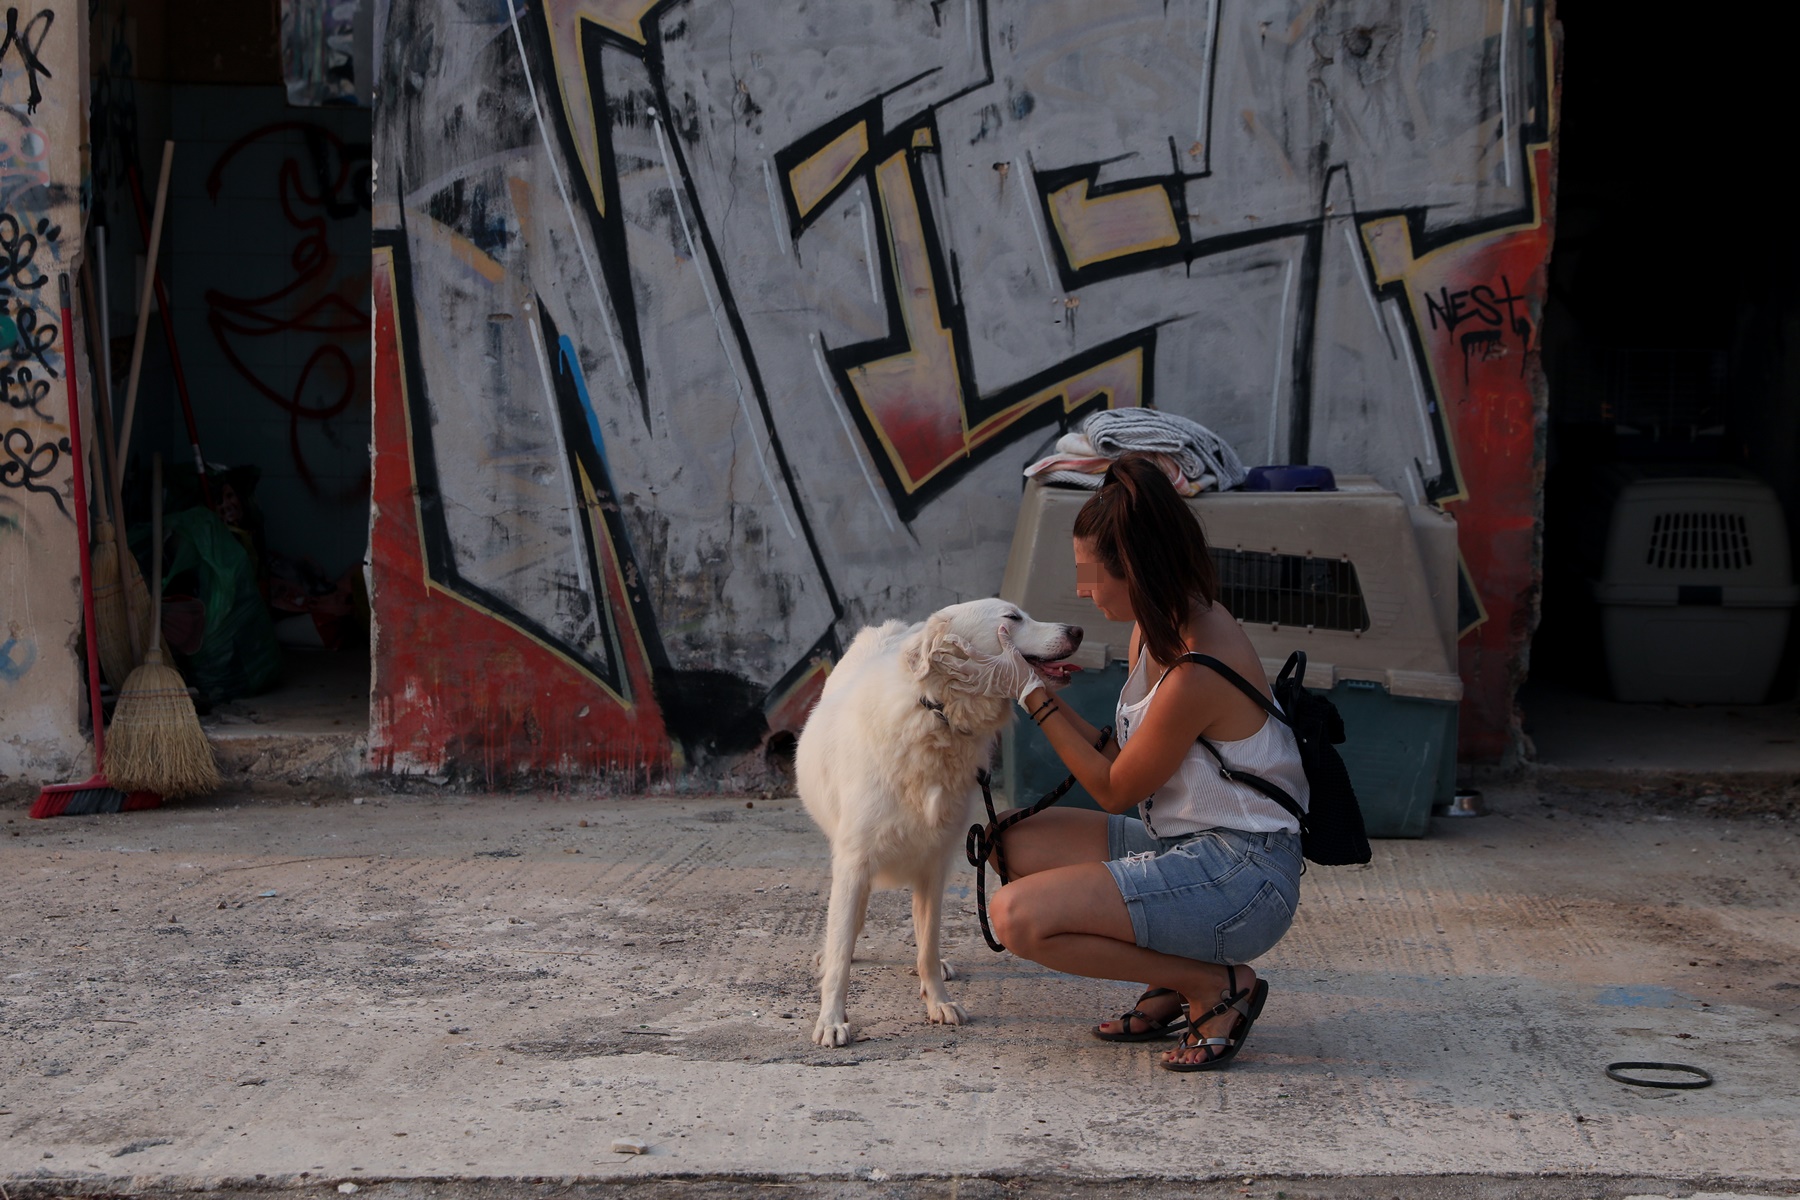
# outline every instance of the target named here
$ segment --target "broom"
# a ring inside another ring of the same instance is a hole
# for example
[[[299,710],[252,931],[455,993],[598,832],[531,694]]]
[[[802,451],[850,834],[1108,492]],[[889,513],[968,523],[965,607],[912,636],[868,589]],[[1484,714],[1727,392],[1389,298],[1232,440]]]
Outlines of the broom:
[[[100,671],[95,618],[93,576],[86,526],[88,511],[83,462],[81,421],[73,361],[66,358],[64,371],[69,404],[69,422],[74,498],[78,517],[78,539],[89,696],[96,768],[105,761],[105,729],[100,686]],[[127,793],[113,786],[104,774],[97,773],[83,782],[48,786],[41,791],[29,814],[34,820],[57,816],[153,808],[160,805],[160,797],[150,790]],[[59,276],[63,329],[72,329],[67,274]]]
[[[153,791],[169,798],[215,791],[222,782],[212,750],[205,736],[180,672],[163,664],[160,643],[162,547],[162,462],[160,452],[153,455],[152,514],[152,575],[158,585],[152,593],[153,609],[150,644],[143,663],[126,680],[115,709],[106,768],[117,787]]]
[[[120,460],[127,460],[133,426],[157,267],[161,239],[166,213],[167,192],[175,143],[166,139],[160,172],[156,207],[147,241],[145,273],[141,289],[118,443]]]
[[[151,599],[134,556],[121,553],[121,537],[113,519],[119,505],[119,469],[113,441],[110,360],[102,271],[99,321],[95,317],[95,272],[91,261],[84,259],[82,295],[84,314],[89,329],[97,334],[97,353],[90,359],[96,384],[96,405],[101,415],[101,427],[89,442],[104,447],[105,471],[94,470],[102,500],[93,553],[93,587],[102,674],[116,692],[139,661],[148,636]],[[103,227],[96,227],[97,251],[104,255]]]

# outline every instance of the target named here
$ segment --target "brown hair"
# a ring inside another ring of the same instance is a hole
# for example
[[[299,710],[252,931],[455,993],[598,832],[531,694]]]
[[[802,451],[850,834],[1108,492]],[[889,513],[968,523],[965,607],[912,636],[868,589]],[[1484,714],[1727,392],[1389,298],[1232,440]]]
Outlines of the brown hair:
[[[1073,530],[1074,537],[1091,542],[1102,567],[1123,580],[1143,639],[1154,659],[1167,665],[1187,651],[1183,631],[1195,599],[1210,607],[1218,594],[1217,570],[1199,522],[1161,468],[1148,456],[1130,453],[1114,461],[1096,494],[1078,511]]]

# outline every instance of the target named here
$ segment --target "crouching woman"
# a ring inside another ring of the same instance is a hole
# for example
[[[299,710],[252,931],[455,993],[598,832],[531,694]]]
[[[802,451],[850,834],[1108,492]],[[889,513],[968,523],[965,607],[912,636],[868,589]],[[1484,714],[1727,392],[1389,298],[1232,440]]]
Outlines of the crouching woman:
[[[1224,1068],[1238,1053],[1265,1004],[1269,988],[1250,964],[1286,934],[1297,908],[1302,856],[1297,820],[1262,792],[1228,778],[1198,739],[1210,741],[1230,766],[1278,784],[1305,808],[1309,791],[1293,733],[1218,673],[1187,656],[1207,654],[1228,664],[1274,702],[1259,656],[1232,615],[1219,602],[1216,569],[1199,524],[1161,469],[1149,458],[1125,457],[1116,462],[1073,526],[1077,590],[1111,620],[1131,623],[1129,673],[1117,703],[1114,740],[1099,750],[1100,732],[1054,696],[1012,647],[981,666],[1000,672],[1069,770],[1105,812],[1053,807],[1007,828],[1001,842],[1011,880],[994,895],[990,913],[997,936],[1015,953],[1061,972],[1148,984],[1132,1011],[1096,1026],[1095,1035],[1109,1041],[1144,1042],[1182,1035],[1161,1061],[1171,1071]]]

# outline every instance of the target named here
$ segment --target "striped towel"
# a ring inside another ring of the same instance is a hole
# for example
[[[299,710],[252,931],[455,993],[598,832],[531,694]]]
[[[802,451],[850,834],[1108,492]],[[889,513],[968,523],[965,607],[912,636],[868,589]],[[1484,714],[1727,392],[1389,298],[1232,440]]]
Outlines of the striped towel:
[[[1243,485],[1249,472],[1230,445],[1206,427],[1179,415],[1141,406],[1097,411],[1085,421],[1081,429],[1098,453],[1110,460],[1132,452],[1168,455],[1188,480],[1198,480],[1207,475],[1215,476],[1222,491]]]

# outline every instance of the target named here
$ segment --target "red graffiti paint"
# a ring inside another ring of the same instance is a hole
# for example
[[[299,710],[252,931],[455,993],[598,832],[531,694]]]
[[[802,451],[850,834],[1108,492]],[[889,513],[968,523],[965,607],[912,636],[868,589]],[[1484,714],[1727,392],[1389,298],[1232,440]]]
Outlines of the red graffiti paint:
[[[411,302],[397,295],[392,255],[378,250],[373,269],[374,364],[372,565],[375,673],[370,734],[370,766],[378,772],[429,774],[447,770],[478,771],[482,782],[492,784],[538,777],[606,779],[638,787],[680,767],[651,692],[652,675],[636,637],[622,637],[624,696],[616,695],[572,660],[430,580],[422,548],[406,393],[406,368],[396,304]],[[616,562],[603,556],[601,590],[616,614],[630,612]]]
[[[1538,527],[1543,468],[1538,441],[1543,391],[1537,349],[1551,238],[1551,153],[1542,146],[1533,148],[1537,220],[1526,226],[1470,241],[1421,261],[1410,282],[1417,305],[1428,310],[1426,296],[1441,305],[1466,293],[1470,318],[1453,330],[1425,324],[1421,331],[1439,389],[1466,497],[1446,504],[1458,521],[1459,545],[1486,617],[1460,639],[1460,671],[1465,690],[1460,723],[1460,758],[1475,762],[1496,762],[1513,743],[1513,694],[1522,678],[1541,579]],[[1471,342],[1465,335],[1472,331],[1487,335]]]

